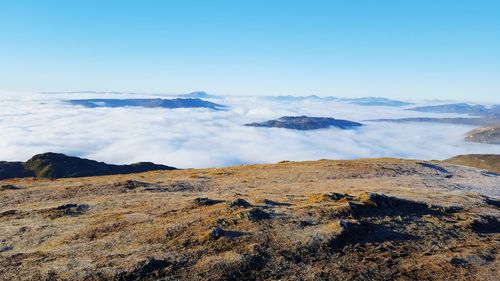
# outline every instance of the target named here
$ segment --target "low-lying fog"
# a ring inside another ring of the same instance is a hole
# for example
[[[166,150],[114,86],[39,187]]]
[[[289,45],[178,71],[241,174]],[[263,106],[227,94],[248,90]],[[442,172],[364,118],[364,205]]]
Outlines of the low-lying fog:
[[[0,160],[23,161],[38,153],[52,151],[116,164],[149,161],[183,168],[216,167],[250,163],[271,163],[283,160],[347,159],[373,157],[393,157],[427,159],[444,159],[458,154],[477,153],[500,153],[500,146],[464,142],[464,134],[475,127],[449,124],[364,122],[368,119],[412,117],[451,117],[468,115],[427,113],[404,110],[414,106],[396,107],[355,105],[344,101],[310,99],[296,100],[281,100],[262,97],[229,97],[207,100],[229,106],[227,110],[219,111],[208,109],[173,109],[130,107],[118,108],[88,108],[70,105],[64,100],[82,98],[123,98],[172,97],[157,95],[76,93],[70,94],[0,93],[0,100]],[[258,128],[241,126],[246,123],[275,119],[287,115],[323,116],[362,122],[365,126],[350,131],[333,128],[308,131],[301,131],[272,128]]]

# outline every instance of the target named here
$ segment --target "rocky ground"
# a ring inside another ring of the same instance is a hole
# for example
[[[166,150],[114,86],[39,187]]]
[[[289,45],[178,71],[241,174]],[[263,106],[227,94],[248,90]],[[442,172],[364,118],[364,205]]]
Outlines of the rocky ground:
[[[500,264],[497,256],[500,249],[500,175],[491,172],[449,163],[390,159],[367,159],[350,161],[285,162],[273,165],[252,165],[218,169],[161,171],[137,174],[51,180],[30,178],[0,181],[0,280],[358,280],[498,280]]]

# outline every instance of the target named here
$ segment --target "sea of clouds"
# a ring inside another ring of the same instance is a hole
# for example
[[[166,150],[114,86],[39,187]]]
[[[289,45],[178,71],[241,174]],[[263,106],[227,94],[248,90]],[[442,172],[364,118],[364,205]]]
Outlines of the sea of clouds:
[[[218,167],[254,163],[272,163],[284,160],[346,159],[375,157],[393,157],[423,159],[444,159],[458,154],[477,153],[500,153],[500,146],[463,142],[464,134],[475,127],[449,124],[364,122],[368,119],[413,117],[454,117],[458,114],[436,114],[411,111],[396,107],[354,105],[342,101],[311,99],[285,101],[263,97],[226,97],[210,101],[230,106],[224,112],[207,109],[171,109],[134,107],[114,108],[88,108],[70,105],[65,100],[83,98],[137,98],[158,97],[162,95],[75,93],[22,93],[0,92],[0,160],[13,161],[25,161],[35,154],[46,152],[56,152],[118,164],[147,161],[165,164],[181,168]],[[242,124],[279,118],[288,115],[323,116],[362,122],[365,126],[352,130],[344,130],[333,128],[310,131],[301,131],[273,128],[246,127]]]

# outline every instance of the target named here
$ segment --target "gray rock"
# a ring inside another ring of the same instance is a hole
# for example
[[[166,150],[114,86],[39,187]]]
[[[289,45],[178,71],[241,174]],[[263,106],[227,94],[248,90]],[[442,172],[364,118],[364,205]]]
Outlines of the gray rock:
[[[238,198],[236,199],[227,203],[229,209],[230,208],[237,208],[241,207],[242,208],[246,208],[251,207],[251,204],[247,201],[241,198]]]
[[[211,232],[210,235],[211,238],[215,240],[216,240],[224,236],[225,232],[222,228],[218,227],[214,227]]]
[[[258,208],[253,208],[248,211],[240,214],[240,218],[245,218],[251,221],[257,221],[271,218],[269,213]]]
[[[0,246],[0,253],[9,251],[13,249],[13,247],[11,246]]]
[[[200,206],[207,206],[216,204],[221,202],[223,201],[210,199],[206,197],[197,197],[199,198],[195,198],[192,202],[193,202],[193,204]]]

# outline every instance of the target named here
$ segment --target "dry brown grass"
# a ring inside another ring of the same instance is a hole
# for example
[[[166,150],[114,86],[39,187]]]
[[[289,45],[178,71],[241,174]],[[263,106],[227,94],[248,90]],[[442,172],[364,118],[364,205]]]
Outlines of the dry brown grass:
[[[475,167],[480,169],[484,169],[496,173],[500,173],[500,155],[490,154],[472,154],[468,155],[462,155],[456,156],[444,161],[451,163],[467,166]]]
[[[498,276],[500,237],[494,221],[500,214],[498,208],[477,191],[496,194],[500,185],[500,178],[482,175],[481,171],[435,162],[454,176],[409,160],[385,159],[365,159],[353,161],[284,162],[274,165],[249,165],[220,169],[187,170],[73,179],[49,180],[24,179],[3,181],[0,185],[12,184],[20,189],[0,189],[0,280],[178,280],[277,280],[491,280],[490,276]],[[226,202],[238,198],[246,199],[252,207],[229,207]],[[89,205],[88,209],[61,208],[64,204]],[[384,197],[381,203],[368,192],[401,198]],[[200,196],[215,200],[209,204],[198,204]],[[224,234],[214,238],[213,231],[218,227]],[[137,181],[131,189],[129,180]]]

